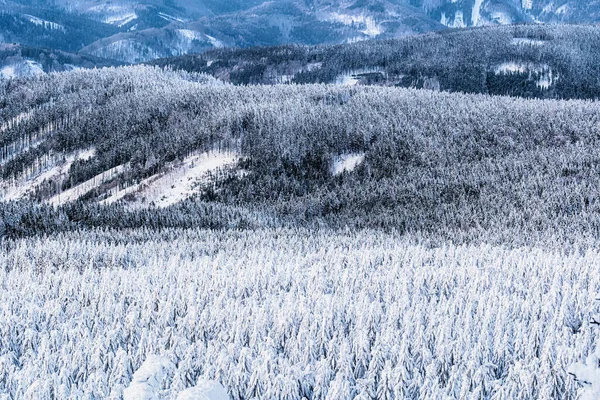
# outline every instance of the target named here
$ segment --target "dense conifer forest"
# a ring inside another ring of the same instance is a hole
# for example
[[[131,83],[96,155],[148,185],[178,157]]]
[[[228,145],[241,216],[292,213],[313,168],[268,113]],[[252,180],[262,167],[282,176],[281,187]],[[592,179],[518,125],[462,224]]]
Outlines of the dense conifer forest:
[[[599,107],[595,102],[535,100],[479,95],[453,94],[399,88],[292,85],[246,87],[223,84],[206,75],[144,67],[69,72],[30,79],[6,81],[1,87],[3,125],[0,159],[4,198],[25,201],[3,203],[2,232],[11,237],[83,227],[138,227],[148,224],[153,227],[258,226],[319,225],[380,229],[433,234],[460,241],[489,233],[488,240],[520,242],[576,233],[591,240],[599,234],[597,160]],[[236,155],[233,163],[213,172],[215,178],[198,186],[195,197],[169,208],[128,206],[128,200],[103,201],[177,165],[193,154],[224,150]],[[347,154],[357,154],[363,159],[353,170],[334,174],[333,165]],[[57,195],[78,189],[78,202],[58,201]],[[41,172],[66,166],[67,170],[30,183]],[[73,159],[72,154],[93,149],[91,158]],[[205,210],[215,208],[224,214],[220,217]],[[207,217],[189,218],[189,212]]]

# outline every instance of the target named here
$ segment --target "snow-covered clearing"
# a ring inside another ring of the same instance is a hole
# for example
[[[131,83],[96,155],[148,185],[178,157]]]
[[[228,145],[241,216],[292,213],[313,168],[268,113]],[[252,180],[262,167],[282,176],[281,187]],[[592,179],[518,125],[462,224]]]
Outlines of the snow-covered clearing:
[[[319,69],[322,68],[323,63],[321,62],[314,62],[312,63],[308,63],[306,66],[306,71],[311,72]]]
[[[138,18],[137,14],[133,12],[126,12],[122,14],[116,14],[108,16],[104,19],[104,23],[119,26],[117,27],[122,27],[135,20]]]
[[[339,85],[353,86],[358,84],[360,81],[360,75],[375,73],[381,72],[383,70],[379,67],[370,67],[349,71],[336,77],[335,83]]]
[[[209,35],[205,35],[213,46],[213,47],[217,48],[221,48],[225,47],[224,43],[221,41]]]
[[[496,11],[491,14],[491,20],[501,25],[509,25],[513,23],[512,17],[508,13],[499,11]]]
[[[4,66],[0,71],[0,78],[7,79],[14,78],[18,75],[16,73],[15,66],[13,65],[7,65],[9,66]]]
[[[23,199],[34,192],[36,188],[40,186],[44,181],[55,180],[67,177],[70,167],[75,160],[86,160],[91,158],[96,154],[94,149],[83,150],[63,157],[56,156],[51,159],[59,161],[51,161],[44,167],[29,176],[25,176],[21,179],[4,181],[0,183],[0,201],[7,201]]]
[[[513,38],[511,42],[512,45],[521,46],[542,46],[547,43],[547,41],[534,39],[526,38]]]
[[[336,84],[348,86],[354,86],[358,84],[359,80],[354,74],[342,74],[336,78]]]
[[[50,21],[44,20],[35,16],[26,14],[22,15],[30,22],[34,24],[34,25],[41,26],[45,29],[52,30],[59,30],[64,31],[65,29],[63,25]]]
[[[359,165],[364,161],[365,155],[364,153],[348,153],[346,154],[342,154],[335,158],[331,168],[331,172],[334,176],[342,174],[344,172],[351,172]]]
[[[353,25],[359,25],[363,28],[359,31],[367,36],[371,37],[375,37],[383,33],[384,30],[382,26],[375,21],[373,17],[360,14],[361,15],[340,14],[342,13],[333,12],[328,15],[328,20],[338,22],[348,26]]]
[[[159,12],[158,15],[161,18],[170,22],[184,22],[184,20],[180,18],[172,16],[168,14],[161,12]]]
[[[89,149],[82,151],[77,155],[77,158],[81,160],[88,160],[92,158],[96,155],[96,149],[94,148],[89,148]]]
[[[530,65],[526,63],[510,62],[506,62],[497,66],[495,69],[496,74],[520,73],[525,73],[529,71]]]
[[[560,77],[558,73],[553,72],[552,68],[546,64],[538,64],[518,62],[507,62],[499,65],[495,68],[495,72],[497,75],[504,74],[510,74],[514,73],[523,74],[529,73],[530,74],[538,74],[539,76],[535,84],[540,88],[547,89],[558,81]]]
[[[32,60],[23,60],[15,63],[3,66],[0,70],[0,79],[9,79],[19,77],[26,77],[40,75],[44,74],[44,71],[42,65]]]
[[[205,35],[199,32],[188,29],[178,29],[177,31],[179,35],[186,39],[191,41],[203,39]]]
[[[472,11],[472,25],[475,26],[483,25],[486,22],[482,19],[481,14],[481,7],[483,3],[483,0],[475,0]]]
[[[127,164],[123,165],[117,166],[102,173],[88,180],[51,198],[46,201],[46,203],[56,206],[75,201],[90,191],[111,180],[126,170],[130,166]]]
[[[210,173],[235,164],[238,159],[236,153],[211,152],[192,155],[182,162],[167,167],[167,172],[148,178],[140,183],[121,190],[117,188],[111,191],[109,197],[102,201],[103,204],[110,204],[120,200],[129,194],[135,194],[137,204],[142,206],[153,204],[159,208],[171,206],[192,196],[196,191],[196,186],[206,181]]]

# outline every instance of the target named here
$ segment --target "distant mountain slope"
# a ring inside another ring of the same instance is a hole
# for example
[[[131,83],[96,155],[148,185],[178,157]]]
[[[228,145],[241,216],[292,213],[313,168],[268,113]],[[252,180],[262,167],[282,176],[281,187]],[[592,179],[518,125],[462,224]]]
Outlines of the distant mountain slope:
[[[595,1],[561,0],[456,0],[410,0],[413,4],[417,5],[431,17],[445,25],[451,27],[480,26],[490,24],[509,24],[525,22],[562,23],[585,23],[598,22],[600,18],[600,3]]]
[[[380,9],[372,9],[365,7],[314,9],[296,1],[284,0],[275,2],[268,2],[244,11],[229,14],[208,16],[192,21],[173,21],[168,27],[123,33],[98,41],[83,49],[83,51],[98,56],[132,62],[146,61],[156,58],[205,51],[213,48],[226,46],[243,47],[283,44],[287,43],[310,44],[351,42],[376,37],[383,38],[444,29],[443,25],[431,19],[414,7],[402,5],[389,5]]]
[[[96,21],[84,16],[46,8],[39,8],[28,6],[12,5],[4,8],[0,7],[0,43],[17,43],[29,46],[49,48],[71,52],[75,52],[87,45],[102,38],[118,33],[119,29],[111,25]]]
[[[392,86],[544,98],[600,98],[600,82],[596,79],[600,74],[600,28],[592,26],[545,25],[503,26],[448,31],[385,41],[369,41],[343,45],[310,47],[288,46],[232,50],[228,49],[215,50],[199,55],[191,55],[155,61],[154,64],[198,72],[208,73],[222,80],[236,84],[275,83],[333,83]]]
[[[254,0],[223,1],[209,0],[121,0],[117,2],[102,0],[3,0],[0,16],[0,41],[55,48],[73,52],[82,50],[88,54],[128,62],[137,62],[191,53],[199,53],[221,46],[246,47],[287,44],[323,44],[346,43],[375,38],[380,39],[394,38],[452,28],[504,24],[544,22],[551,23],[591,23],[600,21],[600,3],[569,1],[564,3],[547,0],[285,0],[270,1]]]
[[[80,68],[88,68],[112,66],[120,65],[121,63],[92,56],[69,53],[58,50],[45,49],[13,44],[0,44],[0,79],[7,78],[31,76],[45,73],[67,71]]]

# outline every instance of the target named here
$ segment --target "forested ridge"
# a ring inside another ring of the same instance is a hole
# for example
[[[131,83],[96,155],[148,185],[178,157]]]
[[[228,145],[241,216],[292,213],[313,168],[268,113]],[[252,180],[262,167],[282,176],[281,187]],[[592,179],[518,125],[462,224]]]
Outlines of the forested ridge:
[[[337,83],[352,79],[360,84],[434,89],[446,91],[527,97],[571,99],[576,98],[595,99],[600,95],[600,85],[597,80],[599,64],[600,32],[597,26],[573,25],[517,25],[513,26],[494,26],[470,29],[450,30],[389,40],[365,41],[348,44],[310,47],[293,45],[273,47],[258,47],[246,49],[218,49],[197,55],[190,55],[153,61],[157,65],[210,74],[234,84],[281,83]]]
[[[145,67],[73,72],[5,82],[0,88],[4,105],[0,160],[5,198],[28,201],[3,205],[3,234],[22,235],[88,226],[137,226],[145,225],[176,227],[204,226],[203,218],[186,218],[187,211],[202,215],[204,207],[232,208],[234,217],[225,216],[223,226],[273,224],[316,224],[393,229],[402,232],[426,232],[455,237],[477,237],[485,231],[498,241],[517,232],[528,232],[531,238],[577,235],[598,237],[598,195],[597,152],[600,110],[596,102],[533,100],[380,87],[351,87],[318,85],[236,86],[223,84],[207,76]],[[171,168],[195,153],[225,150],[236,155],[235,165],[219,170],[213,178],[197,188],[195,198],[168,209],[157,209],[151,206],[131,210],[126,199],[106,205],[108,194],[124,190]],[[333,174],[331,165],[348,153],[365,157],[354,170]],[[35,181],[25,192],[14,193],[44,171],[66,165],[66,173]],[[79,188],[77,203],[46,205],[63,192]],[[240,208],[260,216],[248,221],[238,215]],[[92,149],[91,158],[74,159],[69,155]],[[82,186],[91,179],[98,179],[102,184]],[[523,234],[509,240],[520,242]]]

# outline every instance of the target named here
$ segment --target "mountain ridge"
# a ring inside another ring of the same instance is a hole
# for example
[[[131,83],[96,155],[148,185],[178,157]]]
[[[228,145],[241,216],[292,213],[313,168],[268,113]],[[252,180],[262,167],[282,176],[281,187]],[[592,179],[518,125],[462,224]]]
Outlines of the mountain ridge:
[[[142,62],[154,59],[203,52],[220,46],[243,47],[288,44],[323,44],[344,43],[376,38],[384,39],[446,29],[501,24],[530,23],[594,23],[600,21],[600,2],[579,3],[571,0],[560,4],[547,0],[405,0],[307,1],[295,0],[266,1],[250,0],[224,3],[206,0],[198,2],[180,0],[163,1],[153,0],[138,1],[122,0],[116,3],[105,1],[45,1],[5,0],[4,9],[0,14],[0,41],[21,43],[32,46],[50,47],[72,52],[80,52],[129,63]],[[70,18],[76,20],[78,25],[87,27],[83,32],[69,22]]]

